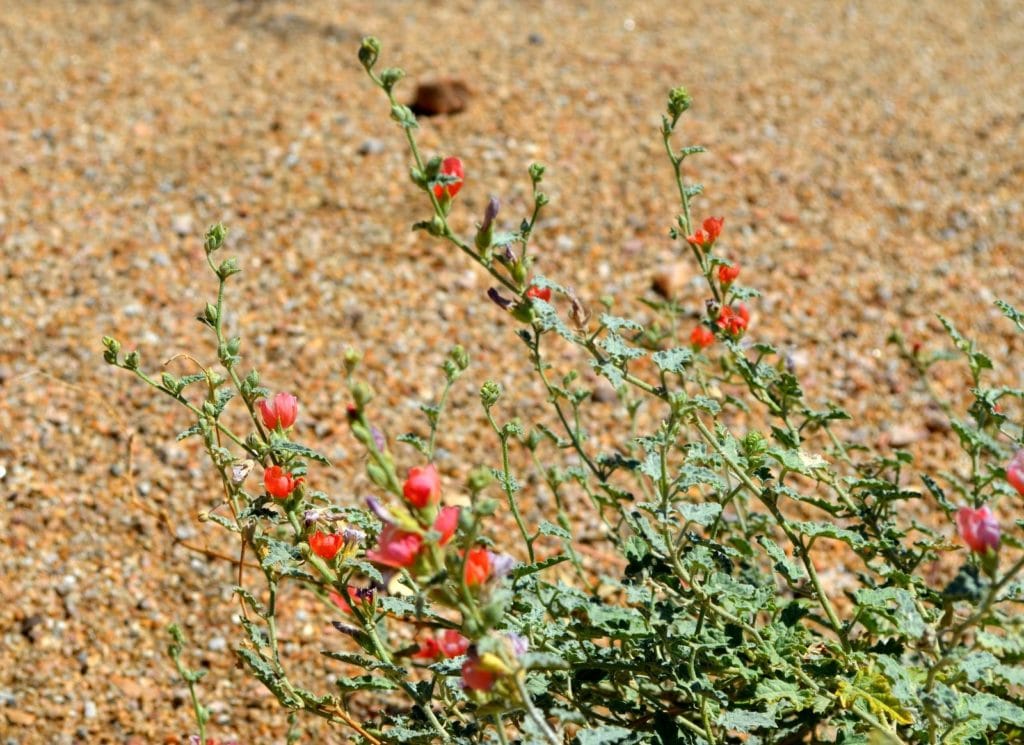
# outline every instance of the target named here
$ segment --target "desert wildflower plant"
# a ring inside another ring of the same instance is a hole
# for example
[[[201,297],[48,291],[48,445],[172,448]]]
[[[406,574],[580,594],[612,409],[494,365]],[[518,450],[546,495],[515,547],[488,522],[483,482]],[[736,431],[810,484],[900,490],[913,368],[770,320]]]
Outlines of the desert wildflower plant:
[[[272,392],[242,360],[242,339],[224,326],[227,283],[241,268],[234,258],[219,260],[228,233],[218,224],[205,234],[205,257],[220,286],[198,318],[214,338],[217,363],[185,377],[146,373],[138,354],[107,337],[105,359],[180,403],[195,420],[179,437],[200,437],[218,474],[230,516],[206,512],[258,560],[263,582],[234,588],[244,612],[234,654],[290,713],[323,717],[359,743],[622,743],[701,744],[874,743],[967,744],[1024,742],[1024,630],[1020,504],[1024,493],[1022,429],[1008,414],[1024,391],[986,384],[994,362],[947,321],[950,338],[972,374],[972,404],[962,415],[946,405],[967,469],[915,474],[909,453],[878,455],[843,441],[833,426],[848,417],[838,406],[809,404],[784,355],[756,334],[757,291],[740,284],[741,265],[727,258],[728,219],[699,213],[701,186],[686,181],[684,166],[704,149],[675,142],[692,98],[683,87],[670,90],[660,132],[680,210],[669,233],[704,276],[706,292],[696,320],[675,304],[658,305],[652,325],[611,314],[534,270],[530,244],[546,204],[543,166],[531,165],[532,211],[513,231],[500,231],[500,202],[491,198],[473,236],[460,236],[448,220],[473,168],[452,155],[426,157],[416,144],[417,118],[394,94],[404,72],[379,66],[380,43],[367,37],[357,56],[407,141],[426,216],[413,226],[462,254],[494,283],[488,292],[547,394],[552,426],[505,419],[503,403],[516,394],[488,380],[479,389],[480,406],[493,434],[497,462],[467,479],[468,504],[451,503],[433,460],[445,401],[471,363],[468,351],[456,346],[443,364],[443,392],[437,404],[423,405],[428,436],[404,435],[392,444],[372,425],[372,388],[359,377],[359,353],[344,356],[351,433],[365,450],[367,473],[377,492],[361,504],[317,490],[318,470],[330,464],[315,448],[292,438],[302,402],[288,392]],[[314,593],[334,615],[330,681],[313,691],[295,683],[280,654],[277,626],[279,592],[287,584]],[[586,427],[592,392],[551,362],[567,346],[580,350],[617,392],[628,415],[611,448],[600,449]],[[569,492],[584,496],[611,560],[599,573],[585,568]],[[522,508],[525,481],[512,454],[534,463],[552,497],[550,514]],[[819,574],[822,545],[841,543],[851,586],[832,588]],[[199,678],[181,665],[182,637],[176,629],[172,654],[193,695],[201,739],[208,722],[195,690]],[[931,361],[895,337],[909,373],[926,377]],[[358,694],[387,697],[392,704],[372,717],[359,714]],[[230,428],[223,414],[230,405],[245,409],[247,429]],[[516,526],[510,540],[494,535],[499,512]],[[1024,332],[1024,315],[1003,302],[1006,319]],[[541,554],[542,536],[562,549]]]

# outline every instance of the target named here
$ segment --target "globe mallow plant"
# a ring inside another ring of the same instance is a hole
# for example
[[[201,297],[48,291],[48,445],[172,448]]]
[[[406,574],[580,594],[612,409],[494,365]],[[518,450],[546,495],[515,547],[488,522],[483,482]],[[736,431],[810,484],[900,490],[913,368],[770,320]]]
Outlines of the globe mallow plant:
[[[757,332],[757,291],[742,284],[725,217],[699,214],[701,185],[685,180],[686,165],[705,148],[676,144],[692,96],[682,87],[670,90],[659,133],[680,207],[667,232],[702,275],[705,288],[690,310],[677,303],[649,303],[655,322],[620,317],[534,269],[534,238],[547,204],[543,165],[530,165],[531,209],[504,231],[500,199],[491,197],[474,233],[462,236],[448,220],[474,184],[472,165],[452,154],[426,155],[417,144],[417,118],[395,95],[403,71],[380,67],[381,44],[367,37],[357,56],[409,146],[411,182],[422,192],[424,217],[412,226],[437,240],[450,260],[471,263],[492,283],[487,295],[508,331],[508,365],[529,366],[546,395],[547,415],[529,424],[505,415],[518,393],[485,380],[478,399],[494,444],[495,461],[470,470],[459,501],[446,488],[436,458],[436,441],[471,421],[442,419],[449,392],[470,368],[470,353],[458,346],[443,361],[441,396],[423,406],[424,432],[388,440],[372,422],[373,392],[351,350],[338,365],[351,399],[346,418],[375,491],[365,500],[317,489],[329,460],[294,434],[302,412],[302,392],[272,392],[242,356],[242,337],[225,326],[228,280],[241,269],[234,258],[220,260],[228,232],[218,224],[205,234],[205,258],[217,282],[216,298],[198,316],[213,338],[211,362],[182,377],[147,372],[138,354],[105,337],[105,359],[181,405],[193,421],[179,436],[201,438],[230,513],[204,512],[258,559],[258,577],[240,574],[235,592],[243,614],[232,653],[292,714],[321,717],[359,743],[621,743],[782,745],[796,743],[1014,744],[1024,742],[1021,502],[1024,476],[1019,390],[987,383],[995,362],[943,318],[972,378],[971,403],[961,414],[947,401],[953,436],[966,457],[943,471],[916,471],[909,452],[877,454],[842,438],[843,409],[809,402],[786,356]],[[321,642],[333,678],[316,689],[299,686],[282,658],[277,630],[284,586],[321,598],[335,635]],[[555,374],[568,346],[617,391],[624,415],[598,439],[591,428],[606,425],[578,371]],[[892,339],[912,375],[924,375],[945,353],[926,357],[896,333]],[[603,525],[600,571],[586,562],[582,525]],[[819,570],[839,553],[849,582],[838,589]],[[518,463],[533,463],[538,485],[554,498],[524,501],[531,488]],[[389,699],[371,717],[356,694]],[[1024,331],[1024,314],[1000,302],[1007,320]],[[246,413],[244,426],[228,425],[228,406]],[[207,723],[194,694],[201,740]]]

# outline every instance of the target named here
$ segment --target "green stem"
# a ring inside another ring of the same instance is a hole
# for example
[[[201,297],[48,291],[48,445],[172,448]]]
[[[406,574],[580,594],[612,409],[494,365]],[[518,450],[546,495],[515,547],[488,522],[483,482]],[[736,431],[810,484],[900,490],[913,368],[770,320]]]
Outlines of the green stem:
[[[439,428],[440,418],[443,412],[448,396],[453,384],[453,380],[448,380],[444,388],[438,403],[436,418],[431,421],[431,428],[428,445],[428,460],[432,462],[434,458],[436,435]]]
[[[525,686],[524,678],[523,674],[518,673],[513,676],[517,690],[528,715],[544,736],[551,745],[562,745],[561,741],[545,720],[542,714],[533,703],[528,691]]]
[[[206,414],[200,409],[192,404],[179,394],[178,395],[172,394],[164,389],[162,385],[142,371],[135,368],[132,372],[143,381],[156,389],[169,395],[176,401],[182,405],[199,418],[208,418]],[[218,420],[214,419],[213,421],[216,428],[236,444],[242,448],[255,459],[259,460],[259,455],[253,450],[241,439],[225,426]]]
[[[527,549],[530,563],[534,563],[535,559],[533,543],[525,526],[512,485],[512,478],[509,455],[508,438],[500,429],[494,419],[489,408],[485,408],[485,415],[488,422],[499,439],[501,447],[503,474],[502,484],[509,506]]]

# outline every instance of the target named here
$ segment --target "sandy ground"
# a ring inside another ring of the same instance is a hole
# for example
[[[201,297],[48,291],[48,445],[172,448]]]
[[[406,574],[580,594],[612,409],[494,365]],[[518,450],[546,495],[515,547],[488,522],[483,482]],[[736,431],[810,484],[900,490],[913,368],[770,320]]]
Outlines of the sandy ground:
[[[468,230],[491,194],[500,195],[509,227],[525,215],[530,161],[546,162],[551,206],[538,234],[539,269],[592,299],[613,293],[631,312],[655,275],[677,260],[666,234],[674,213],[672,182],[656,130],[667,89],[685,83],[696,101],[686,132],[713,152],[696,162],[708,193],[697,213],[726,215],[726,252],[743,263],[743,280],[765,292],[755,308],[757,333],[791,351],[812,395],[837,399],[858,416],[848,436],[876,446],[906,439],[923,455],[922,468],[945,466],[949,441],[884,340],[895,327],[929,351],[946,345],[934,313],[949,315],[999,360],[1013,360],[1024,346],[990,302],[998,296],[1024,306],[1021,284],[1024,101],[1024,9],[1019,2],[600,2],[64,2],[5,0],[0,9],[0,743],[172,743],[190,728],[190,712],[165,653],[167,623],[178,620],[196,641],[186,657],[211,671],[201,690],[214,715],[213,734],[247,743],[283,742],[286,720],[266,693],[233,670],[232,567],[174,545],[174,538],[227,550],[226,538],[193,518],[219,500],[196,445],[174,443],[185,414],[102,363],[99,340],[105,333],[136,341],[150,370],[180,350],[214,357],[193,317],[213,291],[202,265],[201,234],[207,224],[223,219],[245,270],[235,285],[230,322],[244,329],[247,355],[271,386],[300,392],[302,439],[319,444],[338,466],[316,477],[342,503],[369,491],[346,426],[340,356],[349,344],[364,349],[382,428],[397,435],[437,386],[436,366],[452,341],[470,348],[475,363],[452,405],[462,425],[442,438],[441,467],[450,490],[473,464],[495,460],[472,393],[486,377],[521,386],[529,368],[501,311],[486,299],[484,275],[407,226],[425,215],[408,179],[406,151],[379,92],[370,88],[354,58],[362,34],[385,41],[384,63],[405,66],[415,81],[449,76],[463,80],[474,92],[466,113],[424,121],[420,140],[429,152],[460,154],[468,170],[454,222]],[[327,669],[316,650],[329,633],[323,612],[296,595],[283,625],[288,652],[316,678]],[[941,368],[937,386],[956,399],[969,382],[961,367]],[[541,394],[528,386],[506,415],[533,413]],[[681,283],[681,300],[697,308],[702,299],[694,284]],[[1021,368],[1008,367],[1002,379],[1021,386]],[[303,743],[322,730],[310,721]]]

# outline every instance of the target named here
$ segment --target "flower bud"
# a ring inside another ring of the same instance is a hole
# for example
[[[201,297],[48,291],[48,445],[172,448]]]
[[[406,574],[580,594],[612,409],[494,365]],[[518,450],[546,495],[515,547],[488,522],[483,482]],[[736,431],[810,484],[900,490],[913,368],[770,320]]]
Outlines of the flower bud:
[[[455,197],[462,187],[464,176],[464,167],[461,159],[454,157],[448,157],[443,160],[440,167],[439,174],[448,178],[445,183],[435,184],[433,188],[435,196],[440,201],[445,195],[450,199]]]
[[[500,204],[498,199],[492,196],[489,201],[485,209],[483,221],[480,224],[475,239],[475,245],[481,251],[488,249],[491,245],[493,241],[494,229],[494,221],[499,211]]]
[[[422,509],[438,501],[441,494],[441,485],[439,475],[433,463],[425,466],[411,468],[403,487],[403,495],[410,504],[418,509]]]
[[[464,347],[457,345],[450,350],[450,357],[451,359],[459,370],[464,371],[469,367],[469,357]]]
[[[498,401],[502,394],[502,390],[500,384],[492,380],[488,380],[481,386],[480,393],[481,401],[484,407],[489,409]]]
[[[488,297],[496,304],[503,309],[507,309],[511,306],[513,301],[502,296],[496,288],[492,287],[487,290]]]
[[[219,279],[224,280],[233,275],[242,272],[235,257],[231,257],[223,262],[217,267],[216,272]]]
[[[352,374],[357,367],[363,357],[360,352],[353,348],[349,347],[345,351],[343,359],[345,368],[348,374]]]
[[[368,72],[372,69],[378,58],[381,50],[381,43],[374,37],[368,36],[363,38],[358,54],[359,61]]]
[[[385,68],[380,74],[381,84],[385,91],[391,91],[394,87],[405,75],[405,71],[399,68]]]
[[[1014,456],[1005,468],[1007,481],[1024,497],[1024,449],[1020,449]]]
[[[121,345],[120,342],[113,338],[108,336],[104,336],[102,342],[105,348],[104,357],[105,361],[111,364],[117,364],[118,359],[118,355],[121,349]]]
[[[956,520],[960,536],[973,553],[984,554],[998,550],[1000,543],[1001,533],[999,523],[986,505],[976,509],[965,507],[959,509],[956,514]]]
[[[466,480],[466,486],[469,491],[474,494],[478,494],[495,480],[489,469],[485,467],[479,467],[470,471]]]
[[[366,503],[369,510],[379,519],[385,524],[390,524],[394,522],[394,518],[386,509],[376,497],[370,496],[366,498]]]
[[[204,247],[207,254],[212,253],[221,248],[227,235],[228,229],[223,225],[218,223],[210,227],[205,234]]]
[[[672,89],[669,93],[668,104],[668,112],[675,120],[683,113],[689,109],[692,103],[692,99],[685,87],[680,86]]]
[[[367,384],[360,382],[354,385],[351,391],[356,405],[361,411],[373,398],[373,391]]]
[[[130,370],[137,370],[140,364],[140,356],[138,351],[132,351],[126,355],[124,362],[125,367]]]
[[[293,426],[297,418],[298,406],[297,398],[290,393],[279,392],[271,400],[261,399],[257,405],[264,425],[270,430],[286,430]]]

